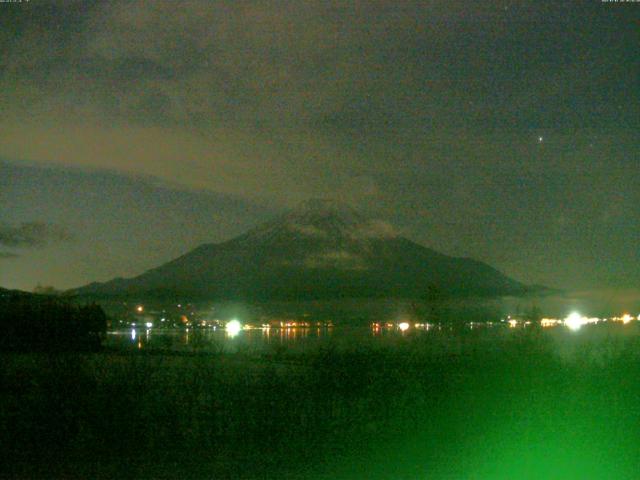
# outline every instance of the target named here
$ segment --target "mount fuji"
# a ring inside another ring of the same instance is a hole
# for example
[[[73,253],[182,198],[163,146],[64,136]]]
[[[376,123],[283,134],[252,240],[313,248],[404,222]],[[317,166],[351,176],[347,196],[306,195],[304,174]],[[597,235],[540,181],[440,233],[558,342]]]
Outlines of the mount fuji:
[[[290,211],[225,242],[204,244],[176,259],[129,279],[118,278],[104,283],[94,283],[68,292],[78,295],[106,297],[161,297],[221,300],[326,300],[352,298],[422,298],[429,289],[436,289],[446,295],[454,297],[493,297],[524,294],[529,288],[486,264],[472,259],[447,256],[398,235],[390,224],[369,219],[345,204],[328,200],[311,200]]]

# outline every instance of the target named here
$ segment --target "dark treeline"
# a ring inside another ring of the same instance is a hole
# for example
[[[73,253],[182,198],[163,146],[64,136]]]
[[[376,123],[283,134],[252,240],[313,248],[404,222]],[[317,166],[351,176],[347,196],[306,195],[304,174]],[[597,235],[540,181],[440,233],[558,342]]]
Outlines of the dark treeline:
[[[101,307],[95,304],[80,306],[75,305],[67,300],[46,295],[29,294],[21,292],[0,292],[0,350],[9,351],[51,351],[98,350],[106,332],[107,318]]]

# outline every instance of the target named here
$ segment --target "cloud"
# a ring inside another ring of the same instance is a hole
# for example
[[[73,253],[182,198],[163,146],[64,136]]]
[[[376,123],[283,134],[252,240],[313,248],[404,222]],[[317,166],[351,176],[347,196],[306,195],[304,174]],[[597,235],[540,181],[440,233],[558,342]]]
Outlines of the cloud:
[[[350,233],[354,239],[359,239],[376,238],[380,239],[397,237],[397,233],[394,227],[390,223],[379,220],[372,220],[366,222]]]
[[[326,238],[328,233],[322,229],[312,225],[293,223],[286,226],[292,231],[299,234],[309,237],[313,237]]]
[[[10,158],[112,169],[135,174],[153,175],[188,186],[247,196],[276,198],[280,204],[295,204],[310,196],[344,196],[357,202],[377,192],[376,172],[387,168],[385,158],[362,148],[376,140],[381,132],[398,133],[422,124],[458,124],[462,117],[455,108],[466,101],[460,96],[467,88],[441,79],[450,67],[438,58],[457,59],[450,55],[457,25],[465,23],[464,38],[491,19],[491,6],[458,7],[448,2],[352,3],[339,1],[241,2],[186,0],[179,2],[117,1],[111,2],[79,2],[29,7],[33,20],[22,19],[21,35],[11,40],[3,66],[9,73],[0,80],[0,153]]]
[[[0,246],[7,247],[30,248],[41,248],[53,243],[69,239],[70,237],[67,231],[63,228],[57,225],[53,225],[39,222],[25,222],[16,226],[8,224],[0,224]],[[10,253],[4,254],[10,256],[16,256]]]
[[[308,256],[304,260],[304,266],[308,268],[316,268],[318,269],[333,268],[345,270],[366,270],[368,266],[364,259],[358,255],[344,250],[334,250]]]
[[[495,125],[536,124],[524,112],[541,109],[536,102],[549,97],[549,78],[558,86],[576,74],[574,65],[554,65],[549,76],[548,56],[532,57],[526,50],[513,58],[505,46],[529,46],[530,22],[560,10],[519,8],[507,17],[500,2],[481,2],[464,6],[445,1],[363,2],[324,1],[244,2],[195,0],[177,2],[122,1],[103,2],[33,2],[0,25],[0,39],[7,48],[0,64],[6,73],[0,79],[0,154],[12,159],[109,169],[132,174],[152,175],[185,186],[267,200],[280,206],[293,205],[307,198],[329,195],[361,204],[374,199],[389,202],[390,176],[399,173],[395,186],[414,181],[426,172],[430,176],[460,158],[463,186],[473,197],[479,190],[469,186],[480,163],[512,169],[517,152],[482,146],[505,138],[501,132],[487,143],[484,135]],[[401,189],[401,196],[423,196],[423,184]],[[464,205],[481,205],[474,197]],[[565,118],[560,111],[549,119]],[[605,61],[597,71],[608,71]]]
[[[591,251],[605,274],[637,264],[637,254],[627,242],[638,226],[637,195],[631,186],[637,183],[638,120],[633,55],[635,29],[616,15],[603,15],[599,4],[578,10],[569,2],[509,2],[459,2],[441,1],[363,2],[288,0],[277,2],[111,0],[107,2],[43,0],[5,9],[0,16],[0,70],[0,156],[14,161],[111,170],[132,175],[153,176],[175,185],[233,195],[278,210],[314,196],[339,198],[392,221],[413,238],[448,254],[484,259],[525,280],[548,284],[594,277],[595,260],[581,259],[571,271],[563,261],[530,261],[533,256],[562,259]],[[584,228],[565,232],[552,247],[543,237],[558,228],[551,218],[584,218]],[[0,171],[0,207],[13,204],[3,199],[10,180]],[[359,233],[364,236],[386,235],[381,225]],[[52,193],[71,190],[64,180],[50,187]],[[37,186],[24,196],[26,202],[41,189]],[[534,140],[544,133],[543,146]]]

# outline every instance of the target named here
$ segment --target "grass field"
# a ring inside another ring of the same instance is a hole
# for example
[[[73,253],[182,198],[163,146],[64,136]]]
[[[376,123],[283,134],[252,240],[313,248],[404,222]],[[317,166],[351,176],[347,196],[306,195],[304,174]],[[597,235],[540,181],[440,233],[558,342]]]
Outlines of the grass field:
[[[350,345],[327,342],[304,351],[281,349],[264,352],[227,353],[114,350],[91,354],[2,354],[0,358],[0,477],[5,478],[184,478],[435,479],[636,479],[640,470],[640,339],[635,328],[624,333],[595,328],[572,335],[536,331],[448,333],[400,337],[380,345],[373,341]]]

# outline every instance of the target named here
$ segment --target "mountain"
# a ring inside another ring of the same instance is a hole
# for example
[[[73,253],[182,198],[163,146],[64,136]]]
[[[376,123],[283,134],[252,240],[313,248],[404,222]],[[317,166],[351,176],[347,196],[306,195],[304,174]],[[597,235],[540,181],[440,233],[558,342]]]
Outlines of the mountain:
[[[156,296],[176,298],[242,300],[297,300],[357,298],[423,298],[427,291],[435,290],[449,296],[481,296],[488,297],[523,294],[527,288],[486,264],[472,259],[447,256],[402,237],[389,224],[368,219],[349,206],[329,200],[310,200],[291,211],[226,242],[204,244],[176,259],[133,278],[119,278],[103,283],[94,283],[70,292],[79,295],[128,297]]]
[[[11,290],[0,287],[0,299],[8,298],[11,297],[11,298],[18,297],[29,297],[34,296],[36,295],[29,292],[18,290]]]

